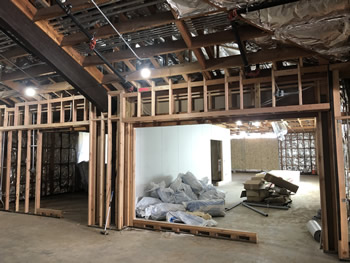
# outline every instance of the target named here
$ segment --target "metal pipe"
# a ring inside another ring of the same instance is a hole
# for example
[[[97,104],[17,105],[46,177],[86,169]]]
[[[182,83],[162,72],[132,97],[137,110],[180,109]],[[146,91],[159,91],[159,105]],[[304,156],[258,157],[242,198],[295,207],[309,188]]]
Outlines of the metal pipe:
[[[266,217],[268,216],[268,214],[261,211],[251,206],[250,206],[243,202],[242,205],[260,214]]]
[[[278,206],[267,204],[261,204],[255,203],[245,202],[247,205],[252,206],[261,207],[268,208],[279,209],[283,210],[287,210],[290,208],[287,206]]]
[[[121,86],[122,84],[123,88],[127,90],[134,89],[134,86],[123,77],[110,63],[96,48],[93,48],[94,53],[111,69],[114,74],[118,76],[118,78],[122,81]],[[72,5],[64,5],[60,0],[56,0],[56,3],[59,5],[61,9],[65,11],[65,12],[79,28],[88,38],[88,39],[92,40],[94,36],[90,34],[88,30],[86,30],[83,26],[71,13]]]
[[[289,3],[298,2],[299,0],[274,0],[272,1],[255,4],[250,5],[236,10],[237,14],[241,14],[259,10],[276,6],[281,5],[287,4]]]

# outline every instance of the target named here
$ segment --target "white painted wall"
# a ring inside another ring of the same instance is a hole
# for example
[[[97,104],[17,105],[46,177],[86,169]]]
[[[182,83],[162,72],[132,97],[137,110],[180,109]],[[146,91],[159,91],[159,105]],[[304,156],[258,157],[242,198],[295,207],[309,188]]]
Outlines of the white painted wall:
[[[144,194],[145,186],[152,181],[157,182],[165,180],[168,185],[180,173],[185,173],[190,170],[197,178],[211,177],[211,168],[210,139],[223,140],[223,181],[227,182],[231,180],[231,162],[230,139],[230,130],[208,124],[202,125],[192,125],[144,128],[136,128],[136,160],[135,164],[136,190],[136,199]]]

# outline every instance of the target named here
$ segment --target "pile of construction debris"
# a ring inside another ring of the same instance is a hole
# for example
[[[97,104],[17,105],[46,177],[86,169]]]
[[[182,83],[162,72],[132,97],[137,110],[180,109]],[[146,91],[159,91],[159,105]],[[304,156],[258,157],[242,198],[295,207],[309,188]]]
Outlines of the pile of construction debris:
[[[158,184],[151,182],[146,189],[147,196],[141,198],[136,205],[136,216],[143,218],[155,220],[166,220],[172,223],[181,223],[200,226],[216,226],[217,222],[211,219],[212,217],[219,216],[225,216],[225,193],[219,190],[211,184],[208,184],[209,179],[205,178],[198,180],[190,171],[185,174],[179,174],[177,178],[169,185],[167,187],[164,181]]]
[[[256,175],[249,180],[244,183],[244,190],[241,195],[241,197],[246,197],[248,202],[268,204],[283,206],[288,206],[292,202],[291,197],[291,193],[296,193],[299,187],[296,185],[280,177],[274,175],[270,173],[263,172]]]

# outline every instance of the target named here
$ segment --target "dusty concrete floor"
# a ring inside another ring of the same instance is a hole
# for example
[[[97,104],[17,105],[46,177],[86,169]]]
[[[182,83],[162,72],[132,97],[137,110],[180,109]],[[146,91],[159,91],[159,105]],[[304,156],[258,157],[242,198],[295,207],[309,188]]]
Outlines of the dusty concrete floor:
[[[319,193],[317,177],[304,176],[297,195],[293,196],[293,208],[288,211],[262,209],[269,213],[269,217],[265,218],[243,207],[238,207],[230,211],[226,217],[217,219],[220,227],[258,232],[259,244],[252,244],[192,236],[183,234],[163,233],[141,230],[109,231],[109,236],[102,236],[99,229],[86,227],[85,215],[86,207],[80,207],[77,203],[85,203],[83,195],[72,195],[63,201],[57,202],[53,199],[43,200],[42,207],[58,208],[63,207],[65,211],[65,219],[57,219],[10,213],[0,211],[0,262],[105,262],[109,261],[124,262],[206,262],[330,262],[338,262],[335,255],[324,254],[319,248],[319,244],[313,240],[307,231],[305,225],[308,219],[314,215],[319,206]],[[235,182],[219,187],[227,191],[227,204],[233,203],[240,200],[239,194],[242,189],[242,184],[248,175],[240,174],[233,176]]]

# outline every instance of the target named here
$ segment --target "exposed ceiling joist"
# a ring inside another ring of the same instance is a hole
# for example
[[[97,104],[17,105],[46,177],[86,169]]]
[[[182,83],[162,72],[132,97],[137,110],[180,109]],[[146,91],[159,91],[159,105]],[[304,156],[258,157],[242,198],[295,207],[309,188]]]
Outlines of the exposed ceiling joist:
[[[186,43],[182,40],[176,40],[159,44],[142,47],[135,49],[136,53],[141,57],[147,58],[152,57],[157,55],[180,52],[188,49]],[[193,49],[225,43],[229,42],[233,42],[234,38],[234,34],[230,31],[225,31],[221,32],[215,33],[199,36],[191,39],[191,49]],[[107,59],[111,62],[115,62],[127,60],[135,58],[134,54],[129,50],[124,50],[117,52],[109,53],[105,54],[106,59]],[[247,40],[252,38],[261,37],[267,34],[257,29],[251,31],[247,31],[247,28],[242,29],[241,38],[243,40]],[[85,66],[90,66],[104,64],[97,56],[89,56],[84,59],[83,64]]]
[[[68,54],[63,50],[43,31],[38,27],[20,10],[9,0],[5,0],[0,11],[0,23],[2,27],[9,31],[22,41],[31,51],[41,59],[46,62],[59,73],[79,91],[85,96],[101,110],[105,111],[107,108],[107,92],[97,81]]]

